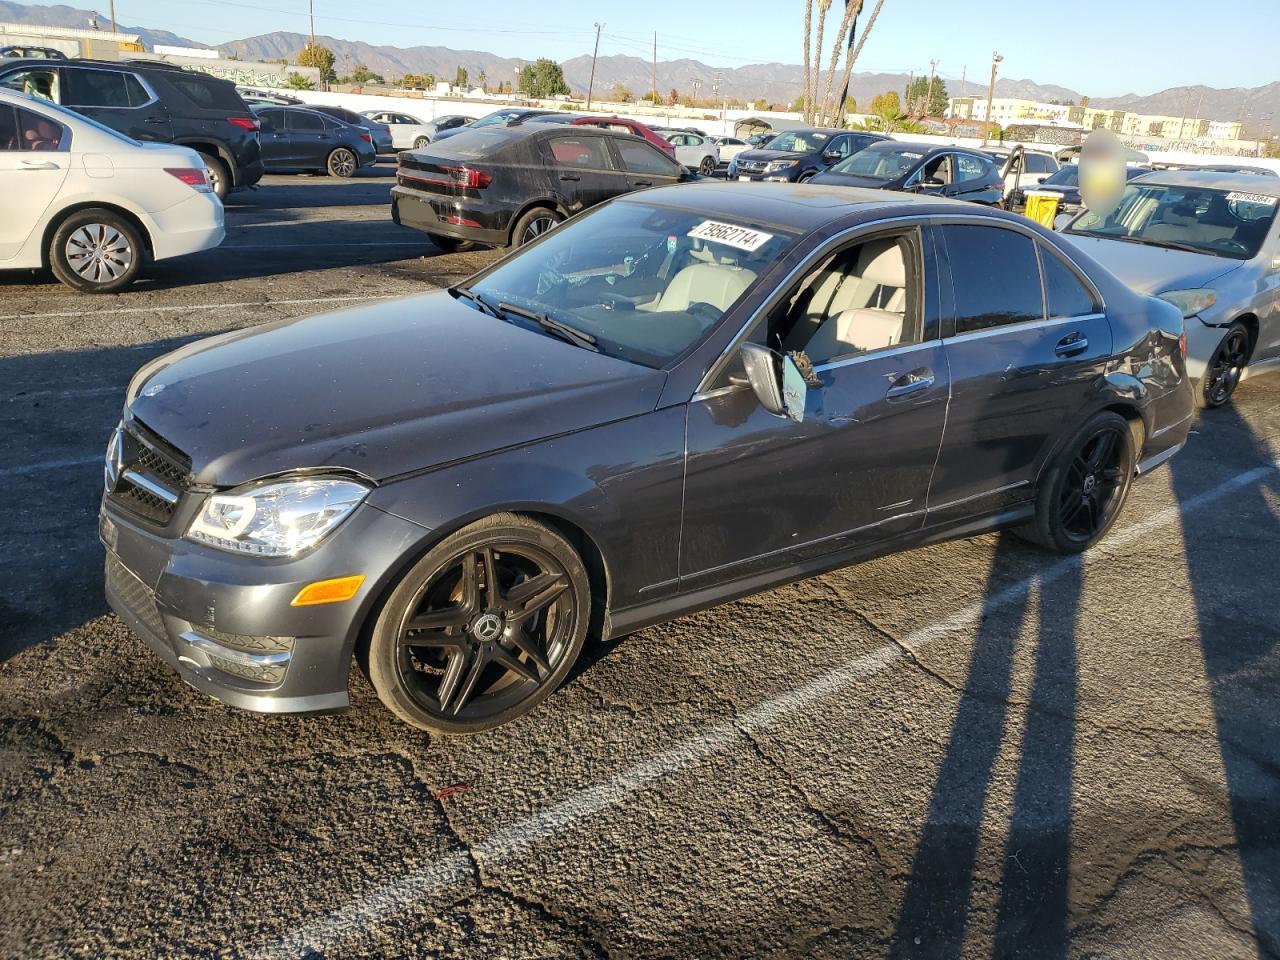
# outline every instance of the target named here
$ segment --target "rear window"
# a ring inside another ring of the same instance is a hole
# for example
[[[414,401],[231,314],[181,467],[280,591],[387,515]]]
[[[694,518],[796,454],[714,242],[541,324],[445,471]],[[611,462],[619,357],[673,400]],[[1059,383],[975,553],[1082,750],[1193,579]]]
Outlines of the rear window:
[[[486,157],[492,157],[505,148],[516,138],[511,129],[504,127],[471,128],[440,142],[438,146],[433,145],[433,150],[438,150],[440,156],[472,159]]]
[[[247,107],[231,83],[193,73],[180,73],[176,71],[165,76],[169,84],[200,108],[224,110],[242,113],[246,111]]]

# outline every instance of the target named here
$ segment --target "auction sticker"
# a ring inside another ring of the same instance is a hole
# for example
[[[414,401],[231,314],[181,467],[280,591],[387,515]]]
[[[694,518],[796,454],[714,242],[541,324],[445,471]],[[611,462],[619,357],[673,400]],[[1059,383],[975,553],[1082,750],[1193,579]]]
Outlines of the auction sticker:
[[[772,234],[752,229],[706,219],[687,233],[690,238],[719,243],[751,252],[755,251],[773,238]]]
[[[1232,192],[1227,195],[1227,201],[1251,203],[1269,207],[1277,204],[1278,198],[1270,196],[1243,192]]]

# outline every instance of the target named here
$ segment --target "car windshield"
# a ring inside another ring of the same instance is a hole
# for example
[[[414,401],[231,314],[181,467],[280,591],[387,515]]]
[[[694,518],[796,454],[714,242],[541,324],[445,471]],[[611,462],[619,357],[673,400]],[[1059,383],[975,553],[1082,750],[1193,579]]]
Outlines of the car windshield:
[[[1276,197],[1252,192],[1165,185],[1140,182],[1127,185],[1118,206],[1108,215],[1086,210],[1065,232],[1205,253],[1235,259],[1250,259],[1257,254],[1275,219],[1278,201]]]
[[[886,182],[896,179],[911,169],[925,155],[921,150],[899,147],[872,147],[854,154],[831,168],[833,172],[843,173]]]
[[[767,143],[766,149],[770,150],[803,153],[813,153],[819,150],[831,137],[826,133],[812,132],[801,133],[797,132],[783,132]]]
[[[471,123],[471,127],[485,127],[500,124],[506,124],[509,119],[514,115],[515,111],[499,111],[476,120]]]
[[[1071,187],[1077,187],[1079,183],[1079,167],[1074,164],[1067,164],[1062,167],[1051,176],[1042,181],[1042,185],[1057,185]]]
[[[556,229],[535,244],[511,256],[458,294],[478,296],[513,322],[530,323],[530,313],[588,335],[587,347],[649,367],[662,367],[697,344],[795,242],[796,234],[741,218],[731,218],[620,200]],[[519,314],[501,308],[503,304],[515,307]]]

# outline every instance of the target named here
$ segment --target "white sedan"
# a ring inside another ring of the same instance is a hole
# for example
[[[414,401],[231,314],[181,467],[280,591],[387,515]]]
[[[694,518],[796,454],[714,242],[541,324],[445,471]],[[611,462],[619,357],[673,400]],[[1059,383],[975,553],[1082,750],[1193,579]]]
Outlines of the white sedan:
[[[713,136],[707,138],[717,146],[720,163],[726,163],[745,150],[752,149],[751,145],[744,140],[728,136]]]
[[[660,134],[674,146],[677,161],[686,167],[707,176],[711,175],[720,161],[719,149],[714,142],[697,134],[681,131],[664,131]]]
[[[190,148],[167,144],[141,144],[92,120],[50,102],[0,88],[0,195],[3,199],[3,214],[0,218],[0,269],[49,269],[66,285],[85,292],[114,292],[134,280],[146,262],[188,254],[217,246],[225,236],[223,206],[213,193],[204,160]]]

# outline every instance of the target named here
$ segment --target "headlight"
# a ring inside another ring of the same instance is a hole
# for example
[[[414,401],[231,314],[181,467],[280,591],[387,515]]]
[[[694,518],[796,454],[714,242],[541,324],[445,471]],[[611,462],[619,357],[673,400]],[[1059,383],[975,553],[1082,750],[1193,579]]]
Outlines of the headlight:
[[[1184,289],[1167,291],[1157,295],[1159,299],[1167,301],[1180,309],[1184,318],[1189,318],[1198,314],[1213,306],[1216,301],[1216,294],[1213,290],[1205,289]]]
[[[768,163],[767,168],[767,172],[777,172],[790,169],[796,165],[799,161],[793,160],[788,160],[784,161],[773,161]]]
[[[214,494],[207,497],[187,531],[186,537],[226,551],[272,557],[294,557],[312,548],[339,526],[369,493],[369,487],[353,481],[338,479],[298,479],[271,483],[223,494]]]

